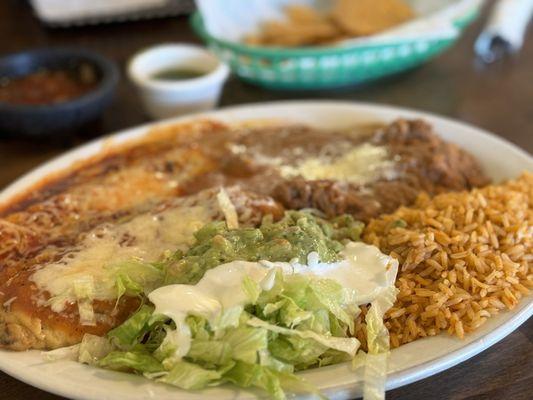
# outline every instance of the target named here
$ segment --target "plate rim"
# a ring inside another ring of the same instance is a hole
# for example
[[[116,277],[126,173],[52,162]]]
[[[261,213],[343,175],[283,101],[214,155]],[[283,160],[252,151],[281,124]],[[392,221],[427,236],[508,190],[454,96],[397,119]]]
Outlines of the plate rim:
[[[345,107],[364,112],[375,112],[399,117],[428,119],[430,123],[440,122],[463,130],[468,129],[521,156],[530,166],[524,165],[524,169],[533,168],[533,156],[517,145],[495,134],[466,122],[426,111],[386,104],[377,104],[366,102],[338,101],[333,100],[291,100],[287,101],[258,102],[221,108],[210,112],[203,112],[157,121],[153,121],[98,137],[84,144],[77,146],[50,159],[27,172],[0,191],[0,206],[52,173],[67,169],[68,164],[61,167],[61,163],[69,160],[73,162],[82,161],[102,151],[108,141],[112,141],[111,148],[133,139],[144,136],[153,128],[188,122],[200,119],[214,119],[245,111],[250,112],[267,108],[279,107],[297,109],[308,107]],[[515,330],[533,315],[533,298],[531,298],[504,323],[464,346],[449,353],[403,370],[389,374],[386,385],[387,391],[421,380],[455,366],[480,353],[504,338]],[[68,390],[55,387],[53,383],[37,380],[20,372],[3,362],[2,354],[6,350],[0,350],[0,370],[18,380],[27,384],[57,395],[83,400],[93,397],[78,394],[72,389]],[[343,391],[342,396],[357,394],[354,390],[354,383],[323,388],[324,392]]]

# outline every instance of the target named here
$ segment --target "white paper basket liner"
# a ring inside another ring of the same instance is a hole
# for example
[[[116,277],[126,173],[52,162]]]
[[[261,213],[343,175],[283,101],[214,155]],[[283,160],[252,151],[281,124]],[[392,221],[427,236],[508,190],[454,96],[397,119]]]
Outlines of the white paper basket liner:
[[[271,20],[280,20],[284,18],[283,8],[290,4],[305,4],[324,11],[331,7],[334,1],[330,0],[195,0],[207,30],[214,37],[231,42],[241,42],[245,36],[258,32],[262,23]],[[477,8],[483,0],[405,0],[412,6],[418,18],[370,37],[349,39],[339,43],[338,45],[360,43],[379,44],[419,38],[435,37],[440,38],[454,38],[460,33],[454,25],[455,20]]]

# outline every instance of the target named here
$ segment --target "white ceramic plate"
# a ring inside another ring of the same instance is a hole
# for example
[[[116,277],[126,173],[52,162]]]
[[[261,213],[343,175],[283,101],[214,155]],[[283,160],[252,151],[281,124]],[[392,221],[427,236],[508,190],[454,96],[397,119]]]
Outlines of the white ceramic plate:
[[[442,137],[456,143],[476,156],[485,170],[495,181],[515,177],[523,170],[533,170],[533,159],[525,152],[513,145],[484,131],[455,121],[425,113],[391,107],[352,103],[330,102],[283,102],[231,108],[203,115],[229,123],[257,119],[272,119],[306,123],[314,126],[326,128],[341,128],[363,123],[380,121],[387,122],[399,117],[412,118],[422,118],[430,122]],[[254,393],[229,387],[220,387],[197,392],[187,392],[161,384],[157,384],[136,376],[115,372],[101,370],[69,361],[44,362],[38,351],[31,351],[20,353],[0,351],[0,369],[20,380],[47,391],[70,398],[88,400],[101,400],[110,399],[137,400],[149,398],[164,400],[209,399],[247,399],[256,397]],[[508,335],[533,314],[533,298],[529,296],[521,301],[512,312],[504,312],[492,318],[477,331],[463,340],[444,335],[419,340],[392,351],[386,389],[392,389],[425,378],[455,365],[477,354]],[[155,124],[151,124],[119,133],[109,138],[97,140],[67,153],[42,166],[15,182],[0,194],[0,203],[38,181],[51,172],[66,168],[73,162],[95,154],[111,141],[116,144],[143,135]],[[361,394],[361,374],[350,370],[348,365],[342,364],[303,372],[302,376],[315,384],[328,396],[334,399],[352,398]],[[185,121],[197,116],[167,121],[163,124]]]

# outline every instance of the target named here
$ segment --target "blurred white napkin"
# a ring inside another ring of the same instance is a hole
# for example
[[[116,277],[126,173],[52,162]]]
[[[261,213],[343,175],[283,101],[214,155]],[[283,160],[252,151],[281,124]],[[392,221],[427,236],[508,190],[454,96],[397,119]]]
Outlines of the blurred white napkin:
[[[36,9],[40,15],[54,19],[72,19],[111,15],[124,12],[132,12],[162,6],[166,3],[166,0],[31,0],[32,6]]]
[[[533,12],[533,0],[499,0],[495,5],[489,18],[487,25],[478,38],[475,44],[475,52],[484,60],[488,62],[494,61],[497,56],[495,47],[495,41],[499,40],[512,52],[518,51],[522,46],[526,29],[529,21]]]

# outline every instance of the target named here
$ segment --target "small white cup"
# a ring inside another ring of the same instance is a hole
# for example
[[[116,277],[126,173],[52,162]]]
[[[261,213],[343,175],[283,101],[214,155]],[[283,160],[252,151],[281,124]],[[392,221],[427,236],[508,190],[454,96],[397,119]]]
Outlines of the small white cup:
[[[129,63],[128,72],[130,79],[134,82],[138,89],[146,111],[152,118],[159,119],[200,111],[208,110],[215,107],[219,99],[222,87],[229,74],[229,68],[204,48],[198,46],[182,44],[164,44],[147,49],[135,55]],[[205,74],[200,77],[174,81],[157,79],[153,76],[163,70],[181,68],[198,71]]]

